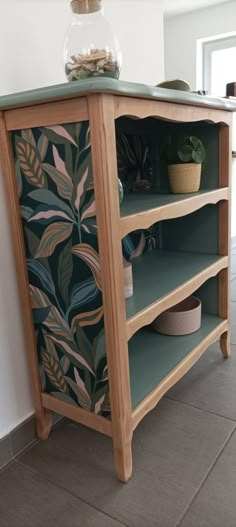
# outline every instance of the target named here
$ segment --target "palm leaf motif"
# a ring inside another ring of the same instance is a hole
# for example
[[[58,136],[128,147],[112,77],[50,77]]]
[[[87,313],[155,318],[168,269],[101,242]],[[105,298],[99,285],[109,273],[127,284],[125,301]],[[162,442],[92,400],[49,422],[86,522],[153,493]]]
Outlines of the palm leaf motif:
[[[22,138],[16,136],[16,141],[15,143],[16,151],[20,164],[21,169],[27,179],[31,185],[41,188],[45,187],[46,180],[45,175],[41,167],[42,160],[39,153],[34,146],[26,141]]]
[[[30,292],[32,308],[34,308],[34,309],[47,307],[51,305],[51,303],[46,294],[36,287],[32,285],[30,285]]]
[[[24,140],[30,144],[35,148],[36,148],[36,145],[34,137],[32,130],[33,129],[28,128],[21,131],[21,136]]]
[[[67,385],[65,381],[63,371],[58,360],[56,360],[55,356],[51,355],[48,351],[46,351],[41,354],[44,368],[47,375],[52,385],[56,388],[61,392],[67,393],[68,390]]]
[[[37,146],[37,150],[39,151],[42,161],[45,158],[48,146],[48,138],[42,133],[38,141]]]
[[[76,382],[76,383],[70,378],[69,377],[65,377],[66,380],[70,387],[77,397],[79,405],[84,409],[89,411],[91,408],[91,404],[92,404],[90,395],[89,394],[86,389],[85,384],[81,378],[79,374],[77,369],[74,366],[74,374]]]
[[[65,199],[70,200],[72,195],[73,189],[73,185],[72,180],[67,171],[65,165],[64,161],[60,157],[57,148],[53,145],[53,153],[55,166],[45,163],[42,164],[42,167],[47,174],[49,175],[56,185],[59,195]]]
[[[76,331],[77,323],[78,323],[80,327],[94,326],[94,325],[99,323],[103,317],[104,313],[103,309],[103,305],[100,306],[100,307],[94,310],[76,315],[72,320],[71,324],[71,328],[73,335]]]
[[[40,258],[44,257],[44,258],[52,255],[57,245],[61,243],[68,238],[71,234],[73,227],[70,223],[60,222],[55,222],[47,227],[43,234],[37,251],[34,258]]]
[[[68,325],[58,310],[54,305],[51,305],[51,308],[49,313],[47,317],[44,321],[43,323],[52,333],[53,334],[58,336],[63,337],[70,341],[73,341],[73,336],[69,326]]]
[[[90,245],[83,243],[80,244],[72,248],[72,253],[81,258],[89,267],[93,275],[98,289],[102,291],[102,283],[100,263],[99,254]]]
[[[65,302],[66,306],[68,305],[69,301],[69,288],[73,272],[73,267],[72,246],[72,242],[70,239],[68,243],[61,252],[59,259],[58,266],[58,283],[60,290],[62,296]]]

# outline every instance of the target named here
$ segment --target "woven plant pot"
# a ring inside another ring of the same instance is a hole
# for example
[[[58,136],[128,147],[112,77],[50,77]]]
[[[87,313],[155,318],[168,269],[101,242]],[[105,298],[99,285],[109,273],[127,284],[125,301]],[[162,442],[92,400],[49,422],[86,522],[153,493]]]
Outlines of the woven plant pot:
[[[201,178],[201,164],[193,163],[185,163],[179,164],[168,165],[168,172],[170,185],[172,193],[189,193],[198,192],[200,188]]]

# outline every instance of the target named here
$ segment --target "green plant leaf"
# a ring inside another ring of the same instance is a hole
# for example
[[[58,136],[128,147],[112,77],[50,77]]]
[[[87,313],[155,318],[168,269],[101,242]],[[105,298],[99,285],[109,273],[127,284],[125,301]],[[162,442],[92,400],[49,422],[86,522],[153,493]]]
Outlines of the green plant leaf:
[[[44,326],[45,326],[55,335],[61,337],[65,337],[70,343],[74,343],[74,339],[71,331],[70,328],[67,323],[63,317],[60,313],[56,306],[52,305],[49,313],[48,316],[44,322]]]
[[[64,375],[66,375],[68,371],[71,364],[71,363],[68,357],[64,356],[63,356],[60,361],[60,364],[62,369],[64,373]]]
[[[71,329],[73,334],[74,334],[76,330],[76,328],[78,323],[80,327],[93,326],[99,323],[103,317],[104,313],[103,306],[102,304],[100,307],[94,310],[82,313],[79,314],[74,317],[71,322]]]
[[[40,239],[26,226],[25,225],[24,229],[27,237],[28,245],[29,250],[32,258],[34,258],[34,256],[38,248],[40,241]]]
[[[50,310],[50,308],[49,306],[47,307],[32,309],[33,319],[35,325],[40,324],[42,324],[47,317]]]
[[[52,255],[57,245],[61,243],[65,240],[70,237],[73,227],[70,223],[59,222],[55,222],[47,227],[42,236],[38,249],[36,253],[35,258],[44,258]]]
[[[84,331],[77,322],[76,325],[76,338],[79,349],[81,354],[87,361],[91,368],[93,368],[93,352],[92,345],[86,335]]]
[[[65,302],[66,307],[68,307],[70,294],[69,289],[70,284],[73,272],[73,266],[72,245],[72,241],[70,240],[61,252],[58,263],[58,283],[61,294]]]
[[[53,295],[55,295],[55,288],[54,283],[48,269],[43,266],[42,263],[38,262],[37,260],[28,258],[27,261],[27,267],[29,272],[33,273],[36,278],[41,282],[42,288],[42,289],[47,291]]]
[[[29,207],[22,205],[20,206],[21,216],[22,218],[28,221],[28,220],[32,214],[33,213],[33,209]]]
[[[78,370],[74,367],[74,373],[76,382],[74,382],[71,378],[67,377],[65,377],[66,382],[67,382],[72,390],[76,395],[80,406],[84,409],[88,411],[92,410],[91,409],[91,400],[90,396],[87,391],[84,383],[79,374]]]
[[[193,149],[191,145],[189,145],[185,144],[178,148],[178,151],[177,151],[179,159],[183,162],[187,162],[187,163],[192,161],[192,153]]]
[[[94,377],[94,372],[90,367],[88,363],[82,356],[79,352],[74,343],[71,342],[69,343],[61,339],[57,338],[52,335],[48,335],[48,338],[52,340],[55,344],[70,360],[72,364],[80,368],[81,369],[85,369],[89,370],[92,374]]]
[[[53,144],[53,153],[55,166],[45,163],[41,165],[44,171],[49,175],[56,185],[58,192],[60,196],[70,201],[72,195],[73,187],[72,180],[66,169],[64,161],[60,157],[57,149]]]
[[[48,206],[48,210],[49,210],[54,206],[58,209],[63,211],[67,213],[71,218],[73,220],[75,220],[74,214],[71,208],[63,201],[59,198],[52,192],[49,190],[44,190],[36,190],[29,193],[28,196],[29,197],[34,200],[40,203],[40,204],[44,204]]]
[[[93,275],[96,285],[99,290],[102,290],[102,281],[99,254],[90,245],[83,243],[76,245],[72,249],[72,253],[81,258],[89,267]]]
[[[37,150],[40,154],[42,161],[43,161],[46,155],[48,147],[48,138],[42,133],[38,141],[37,146]]]
[[[19,159],[18,159],[15,164],[16,174],[16,180],[17,184],[18,196],[20,198],[22,194],[23,186],[22,177],[21,172],[20,163]]]

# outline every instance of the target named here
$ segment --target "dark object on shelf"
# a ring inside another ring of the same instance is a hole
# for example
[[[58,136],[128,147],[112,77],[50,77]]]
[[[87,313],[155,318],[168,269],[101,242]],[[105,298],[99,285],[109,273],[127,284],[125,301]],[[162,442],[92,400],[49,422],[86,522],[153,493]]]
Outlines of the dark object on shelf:
[[[193,91],[190,93],[198,94],[203,96],[207,96],[208,94],[208,90],[204,90],[202,89],[200,90]]]
[[[120,134],[117,139],[117,151],[118,169],[119,177],[124,185],[125,192],[136,191],[145,191],[150,189],[152,185],[152,166],[150,158],[148,144],[144,136],[131,136]]]
[[[152,324],[152,328],[156,331],[163,334],[168,335],[185,335],[193,333],[201,328],[201,309],[202,307],[201,302],[197,297],[191,296],[186,299],[168,310],[164,312],[158,317],[157,317]]]
[[[226,96],[229,97],[231,96],[236,97],[236,82],[231,82],[226,85]]]

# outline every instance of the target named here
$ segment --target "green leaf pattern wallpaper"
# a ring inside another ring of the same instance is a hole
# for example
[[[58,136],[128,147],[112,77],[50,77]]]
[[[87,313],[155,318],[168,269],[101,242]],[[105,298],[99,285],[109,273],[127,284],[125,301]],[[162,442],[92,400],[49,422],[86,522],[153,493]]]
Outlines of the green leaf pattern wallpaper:
[[[107,417],[110,413],[108,375],[105,347],[101,274],[98,244],[91,158],[90,132],[88,122],[81,123],[30,129],[13,132],[12,137],[15,159],[16,174],[27,261],[33,317],[34,322],[42,387],[44,391],[64,401],[100,415]],[[123,239],[123,255],[128,259],[138,256],[146,249],[155,245],[155,232],[152,228],[150,231],[136,232]]]

